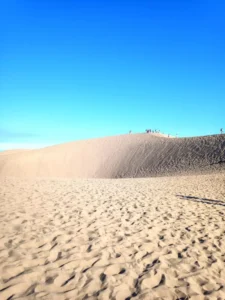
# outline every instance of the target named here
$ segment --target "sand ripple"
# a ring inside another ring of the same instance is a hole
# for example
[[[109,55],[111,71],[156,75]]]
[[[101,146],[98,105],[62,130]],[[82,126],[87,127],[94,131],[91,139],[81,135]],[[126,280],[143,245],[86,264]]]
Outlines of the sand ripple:
[[[0,299],[119,299],[225,299],[225,174],[212,175],[143,179],[98,180],[24,180],[9,178],[1,178],[0,184]]]

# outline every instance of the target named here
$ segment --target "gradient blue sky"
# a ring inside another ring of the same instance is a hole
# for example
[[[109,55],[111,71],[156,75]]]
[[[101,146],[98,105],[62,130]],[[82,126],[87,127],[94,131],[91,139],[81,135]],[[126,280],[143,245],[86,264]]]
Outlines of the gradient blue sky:
[[[167,133],[183,136],[191,136],[218,133],[220,128],[225,126],[225,2],[221,0],[174,0],[132,0],[128,1],[118,0],[106,1],[38,0],[0,0],[0,149],[47,145],[66,141],[127,133],[131,129],[135,132],[141,132],[147,128],[158,129]]]

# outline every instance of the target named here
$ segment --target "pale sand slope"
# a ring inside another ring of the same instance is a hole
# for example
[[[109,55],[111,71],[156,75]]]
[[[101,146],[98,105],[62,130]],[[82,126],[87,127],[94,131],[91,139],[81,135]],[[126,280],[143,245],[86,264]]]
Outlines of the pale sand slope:
[[[45,148],[38,150],[23,151],[14,153],[4,152],[0,155],[0,175],[5,176],[49,177],[94,178],[143,177],[181,174],[207,172],[214,170],[225,170],[225,135],[219,135],[190,138],[168,138],[156,136],[149,134],[132,134],[73,142]]]
[[[25,180],[13,178],[0,178],[0,299],[117,299],[225,299],[225,174],[221,174],[178,177],[168,177],[145,179],[119,179],[59,180],[42,179]]]

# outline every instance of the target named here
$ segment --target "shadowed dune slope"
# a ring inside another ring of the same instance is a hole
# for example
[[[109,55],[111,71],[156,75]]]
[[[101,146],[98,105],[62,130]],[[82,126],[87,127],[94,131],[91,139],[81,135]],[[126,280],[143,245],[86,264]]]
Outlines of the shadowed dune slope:
[[[188,138],[169,138],[151,135],[152,134],[133,134],[72,142],[58,145],[37,150],[33,150],[17,152],[2,152],[0,156],[0,175],[4,176],[47,177],[100,178],[115,178],[138,177],[160,176],[182,174],[207,173],[216,170],[225,170],[225,135],[218,135]]]

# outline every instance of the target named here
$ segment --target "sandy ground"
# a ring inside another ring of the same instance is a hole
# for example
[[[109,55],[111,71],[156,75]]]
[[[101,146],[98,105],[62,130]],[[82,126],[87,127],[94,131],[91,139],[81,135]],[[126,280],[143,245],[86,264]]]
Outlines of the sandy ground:
[[[0,178],[0,299],[133,299],[225,299],[225,174],[143,179],[119,179],[65,180]]]

